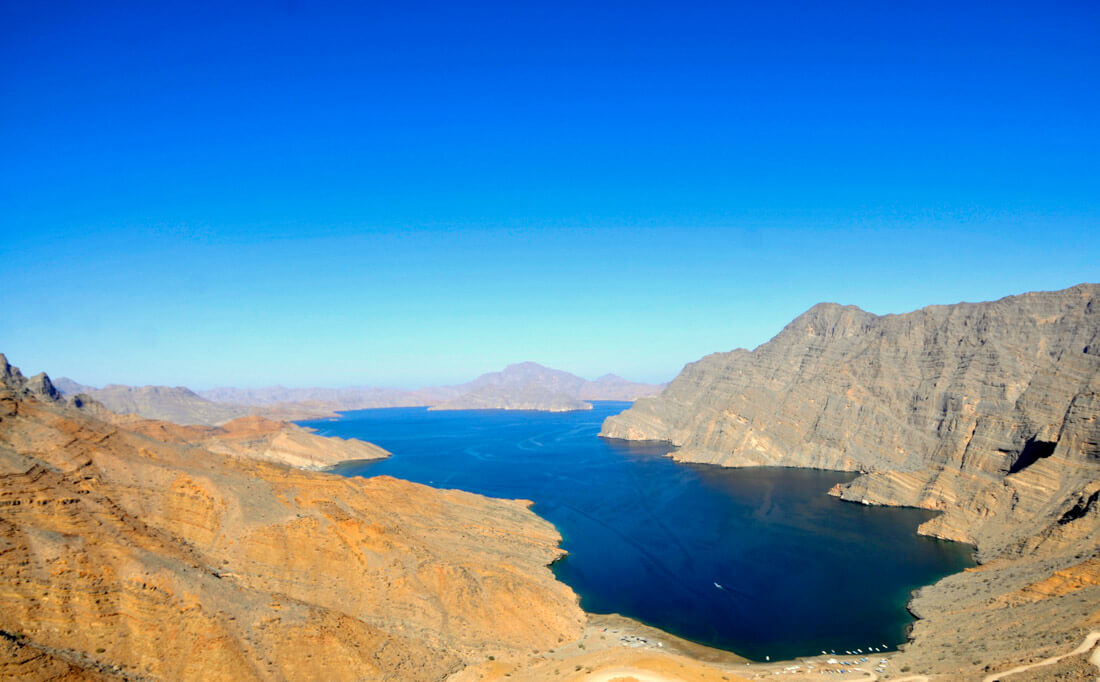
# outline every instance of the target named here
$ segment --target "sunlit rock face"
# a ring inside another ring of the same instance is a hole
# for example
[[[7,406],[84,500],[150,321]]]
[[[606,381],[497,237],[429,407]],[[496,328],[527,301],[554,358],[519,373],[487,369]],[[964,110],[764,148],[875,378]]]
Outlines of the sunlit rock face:
[[[107,422],[104,409],[83,410],[44,389],[44,381],[30,382],[3,360],[0,366],[0,596],[0,677],[90,677],[103,673],[171,679],[439,679],[487,656],[531,655],[577,637],[585,620],[572,590],[555,580],[547,565],[560,555],[558,532],[519,501],[496,500],[457,491],[442,491],[390,478],[350,479],[271,462],[270,450],[301,455],[301,442],[262,445],[271,434],[287,434],[282,425],[253,420],[193,433],[127,417],[123,425]],[[229,453],[211,452],[221,439]]]
[[[944,512],[921,527],[923,533],[977,544],[982,570],[954,576],[922,591],[911,607],[920,616],[909,655],[928,670],[974,664],[976,676],[985,665],[1070,640],[1099,620],[1100,590],[1087,580],[1051,580],[1053,576],[1089,576],[1094,570],[1085,561],[1100,549],[1100,285],[1085,284],[1061,291],[1030,293],[990,302],[927,307],[904,315],[875,316],[858,308],[825,303],[813,307],[756,350],[713,354],[687,366],[660,396],[638,400],[632,408],[604,423],[602,436],[672,442],[678,459],[732,466],[793,466],[860,471],[866,474],[832,492],[846,500],[871,504],[916,506]],[[1010,599],[1006,595],[1022,590],[1033,599]]]

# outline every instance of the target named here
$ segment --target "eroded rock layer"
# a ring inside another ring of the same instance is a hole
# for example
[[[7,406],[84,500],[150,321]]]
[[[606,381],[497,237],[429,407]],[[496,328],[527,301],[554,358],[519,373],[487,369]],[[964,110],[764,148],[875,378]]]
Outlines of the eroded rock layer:
[[[0,586],[0,673],[38,678],[93,679],[101,675],[164,679],[439,679],[489,655],[514,656],[552,648],[579,635],[585,619],[571,590],[555,580],[547,565],[560,555],[558,532],[519,501],[495,500],[457,491],[443,491],[391,478],[351,479],[210,451],[216,432],[193,440],[165,436],[163,426],[131,421],[126,428],[85,412],[25,380],[0,357]],[[270,436],[270,424],[246,423],[222,430],[229,441]]]
[[[232,456],[280,463],[306,469],[319,469],[350,460],[370,460],[388,457],[390,453],[377,445],[360,440],[318,436],[310,430],[290,423],[272,420],[256,415],[236,419],[217,427],[177,424],[155,420],[148,420],[132,415],[110,415],[107,421],[162,441],[198,445],[212,452]]]
[[[978,675],[982,670],[1072,641],[1100,621],[1100,588],[1088,580],[1069,577],[1094,572],[1100,532],[1100,285],[1084,284],[1063,291],[1030,293],[985,303],[933,306],[903,315],[876,316],[853,306],[819,304],[792,322],[773,339],[754,350],[714,354],[687,366],[659,397],[638,400],[631,409],[604,422],[602,436],[671,442],[677,459],[731,466],[799,466],[864,472],[863,476],[832,491],[843,499],[870,504],[917,506],[944,512],[921,527],[921,533],[977,544],[981,570],[954,576],[921,591],[910,608],[920,616],[907,655],[922,669]],[[1058,575],[1076,589],[1044,589]]]

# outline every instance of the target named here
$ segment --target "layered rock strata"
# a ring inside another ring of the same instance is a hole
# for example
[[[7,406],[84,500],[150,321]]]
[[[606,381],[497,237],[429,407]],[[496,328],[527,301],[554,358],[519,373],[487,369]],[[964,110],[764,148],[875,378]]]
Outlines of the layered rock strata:
[[[1061,291],[1031,293],[984,303],[933,306],[903,315],[877,316],[854,307],[820,303],[757,349],[714,354],[687,366],[659,397],[639,400],[627,411],[604,422],[605,437],[666,441],[676,446],[676,459],[730,466],[798,466],[861,472],[865,474],[832,492],[843,499],[861,503],[914,506],[943,512],[919,528],[921,533],[976,544],[982,568],[946,579],[920,592],[910,607],[919,617],[907,655],[922,670],[968,675],[1064,645],[1100,621],[1100,588],[1085,580],[1069,590],[1048,592],[1035,587],[1057,575],[1094,572],[1100,532],[1100,285],[1086,284]],[[1015,593],[1040,595],[1032,600],[1012,597]]]
[[[444,491],[390,478],[350,479],[210,450],[215,434],[169,435],[164,424],[112,424],[29,383],[0,356],[0,585],[0,672],[34,678],[275,679],[440,679],[488,656],[526,656],[578,637],[585,619],[571,590],[555,580],[547,565],[560,555],[557,530],[531,513],[526,502],[490,499],[459,491]],[[224,430],[228,440],[273,434],[268,424],[243,424]]]
[[[371,460],[388,457],[390,453],[377,445],[360,440],[318,436],[308,429],[286,422],[275,421],[258,416],[241,417],[217,427],[179,425],[168,422],[144,419],[131,415],[112,415],[109,419],[112,423],[165,442],[198,445],[211,452],[249,459],[269,461],[307,469],[321,469],[350,460]]]

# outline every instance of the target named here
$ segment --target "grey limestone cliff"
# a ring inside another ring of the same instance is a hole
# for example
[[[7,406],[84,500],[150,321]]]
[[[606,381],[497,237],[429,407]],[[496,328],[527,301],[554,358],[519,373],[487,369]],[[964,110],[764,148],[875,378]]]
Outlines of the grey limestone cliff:
[[[1095,566],[1087,562],[1100,548],[1100,285],[1085,284],[1061,291],[1030,293],[990,302],[927,307],[907,314],[877,316],[853,306],[818,304],[757,349],[713,354],[687,366],[659,397],[638,400],[631,409],[606,421],[601,434],[607,437],[666,441],[677,446],[676,459],[730,466],[792,466],[857,471],[865,474],[832,492],[845,500],[873,504],[917,506],[944,512],[921,527],[922,533],[975,543],[983,569],[952,577],[922,591],[911,607],[924,618],[914,630],[914,662],[933,671],[962,657],[1010,659],[1013,638],[1029,636],[1031,649],[1074,638],[1100,616],[1100,593]],[[1015,593],[1060,571],[1087,575],[1085,582],[1055,599],[1027,600]],[[1008,632],[987,642],[973,629],[955,633],[968,618]]]

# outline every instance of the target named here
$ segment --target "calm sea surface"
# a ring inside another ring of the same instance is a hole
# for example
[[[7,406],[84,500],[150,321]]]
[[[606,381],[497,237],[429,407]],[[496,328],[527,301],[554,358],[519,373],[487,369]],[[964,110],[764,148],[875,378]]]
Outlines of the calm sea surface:
[[[668,448],[601,440],[597,435],[603,419],[628,407],[629,403],[601,402],[591,412],[551,413],[491,411],[429,412],[424,407],[350,411],[340,419],[299,422],[329,436],[354,437],[377,443],[394,454],[385,461],[340,466],[339,474],[368,476],[386,474],[442,488],[456,488],[496,497],[533,499],[535,512],[557,525],[569,556],[553,566],[558,578],[575,588],[586,611],[627,615],[686,638],[761,660],[884,645],[895,649],[912,619],[904,607],[911,590],[972,565],[969,546],[915,536],[915,528],[932,514],[919,510],[865,507],[826,496],[830,487],[853,476],[823,471],[772,468],[740,470],[676,463],[664,455]]]

